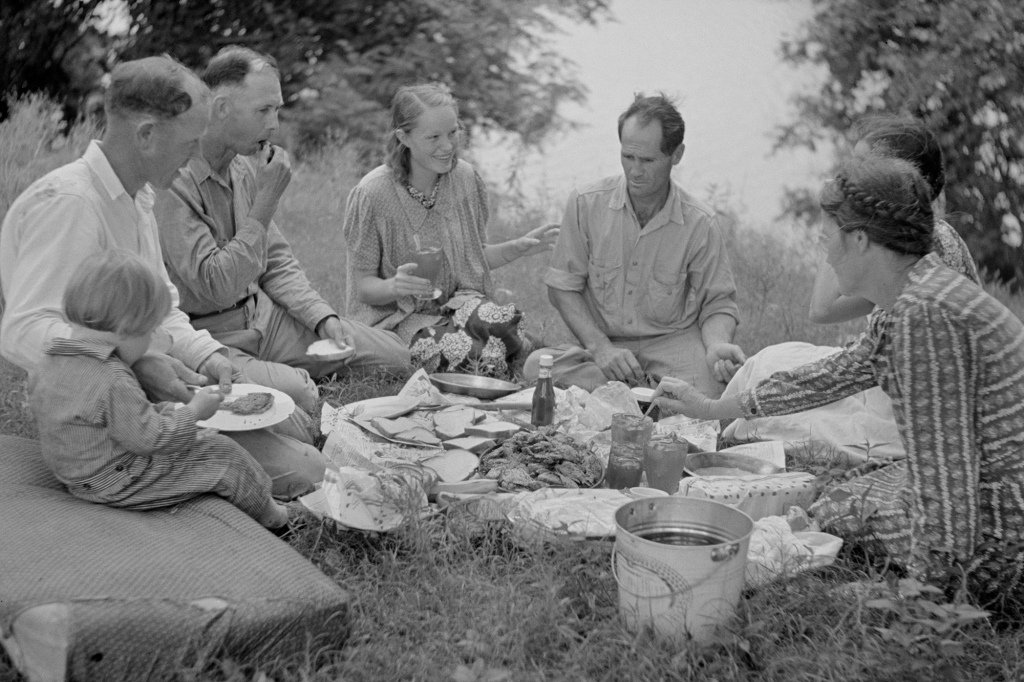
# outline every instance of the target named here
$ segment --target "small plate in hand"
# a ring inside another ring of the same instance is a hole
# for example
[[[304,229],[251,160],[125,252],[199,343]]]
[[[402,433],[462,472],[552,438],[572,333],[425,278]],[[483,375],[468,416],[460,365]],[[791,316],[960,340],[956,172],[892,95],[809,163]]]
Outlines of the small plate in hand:
[[[311,344],[307,349],[306,354],[316,360],[330,362],[342,360],[347,358],[354,354],[355,351],[353,347],[341,344],[333,339],[322,339]]]

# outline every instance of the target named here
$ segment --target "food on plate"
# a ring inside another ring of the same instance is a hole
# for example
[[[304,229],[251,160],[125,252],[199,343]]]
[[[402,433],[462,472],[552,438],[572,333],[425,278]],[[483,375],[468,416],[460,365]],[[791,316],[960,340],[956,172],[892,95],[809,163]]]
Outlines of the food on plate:
[[[446,451],[442,454],[425,460],[421,463],[436,472],[442,482],[453,482],[462,481],[470,477],[479,465],[479,457],[465,450],[455,449]]]
[[[481,457],[480,470],[484,477],[497,480],[503,489],[512,491],[535,490],[546,487],[589,488],[596,486],[601,480],[603,469],[601,462],[587,447],[578,443],[572,438],[553,427],[546,427],[533,431],[522,431],[505,440],[500,446],[486,453]]]
[[[248,393],[233,399],[224,401],[221,406],[220,410],[226,410],[238,415],[248,415],[261,414],[268,411],[274,404],[274,397],[271,393],[265,392]]]
[[[470,426],[466,427],[465,432],[467,436],[475,436],[489,438],[499,442],[512,436],[520,431],[521,427],[513,423],[508,422],[494,421]]]
[[[483,418],[482,414],[470,407],[456,406],[439,411],[434,416],[434,431],[442,439],[458,438],[466,435],[466,428],[478,422]]]
[[[403,441],[411,441],[419,444],[436,446],[441,444],[440,439],[420,421],[406,417],[400,417],[396,419],[391,419],[376,417],[370,420],[371,425],[386,437]]]
[[[442,446],[446,449],[463,449],[475,454],[479,454],[493,448],[496,444],[495,440],[479,437],[463,437],[444,441]]]
[[[392,438],[397,437],[399,433],[417,428],[424,428],[422,423],[406,417],[400,417],[395,419],[391,419],[380,417],[375,417],[370,420],[371,425],[385,435]]]

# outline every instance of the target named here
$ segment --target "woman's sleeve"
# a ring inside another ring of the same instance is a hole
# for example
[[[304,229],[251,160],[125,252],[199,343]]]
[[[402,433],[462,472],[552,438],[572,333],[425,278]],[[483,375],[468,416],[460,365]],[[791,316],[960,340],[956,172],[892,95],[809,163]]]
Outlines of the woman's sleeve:
[[[978,388],[978,351],[973,335],[941,308],[919,304],[903,313],[893,326],[893,368],[899,392],[898,405],[905,416],[901,431],[907,453],[909,481],[914,497],[911,527],[911,571],[925,574],[929,566],[949,567],[953,561],[964,562],[971,557],[978,542],[980,465],[973,419]]]
[[[739,395],[740,405],[747,417],[775,416],[795,413],[829,404],[876,386],[877,381],[871,359],[875,344],[873,337],[863,333],[860,338],[849,346],[838,352],[792,370],[775,373]]]
[[[372,196],[362,185],[357,185],[350,193],[347,201],[343,229],[343,233],[348,249],[348,267],[362,271],[380,272],[382,257],[382,247],[377,223],[380,219]]]
[[[485,182],[474,167],[472,170],[473,180],[474,215],[478,217],[475,227],[478,231],[481,244],[487,244],[487,227],[489,220],[489,195],[487,186]]]

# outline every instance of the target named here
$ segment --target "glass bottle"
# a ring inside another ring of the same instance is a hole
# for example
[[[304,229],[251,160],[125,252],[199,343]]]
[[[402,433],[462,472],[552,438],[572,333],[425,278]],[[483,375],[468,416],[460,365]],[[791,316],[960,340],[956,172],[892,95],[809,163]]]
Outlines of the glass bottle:
[[[553,356],[545,354],[540,357],[538,378],[532,400],[531,423],[536,426],[546,426],[552,424],[554,419],[555,396],[551,371],[553,363]]]

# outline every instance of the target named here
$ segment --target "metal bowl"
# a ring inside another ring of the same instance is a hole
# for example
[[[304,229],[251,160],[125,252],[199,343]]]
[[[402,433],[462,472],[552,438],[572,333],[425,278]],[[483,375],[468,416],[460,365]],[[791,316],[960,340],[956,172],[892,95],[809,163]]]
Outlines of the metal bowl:
[[[713,471],[717,469],[734,469],[746,473],[762,475],[781,473],[783,469],[765,461],[742,455],[728,453],[708,452],[688,454],[684,468],[684,472],[690,476],[729,475]]]
[[[447,392],[468,395],[482,399],[495,399],[517,392],[523,388],[517,384],[487,377],[449,373],[438,373],[429,375],[429,379],[439,390]]]

